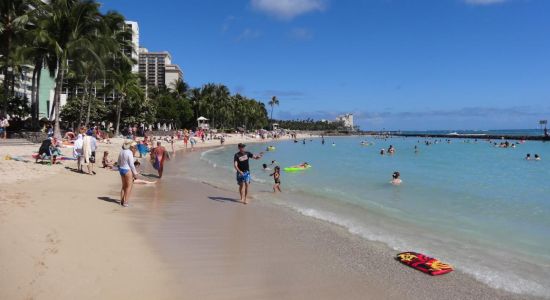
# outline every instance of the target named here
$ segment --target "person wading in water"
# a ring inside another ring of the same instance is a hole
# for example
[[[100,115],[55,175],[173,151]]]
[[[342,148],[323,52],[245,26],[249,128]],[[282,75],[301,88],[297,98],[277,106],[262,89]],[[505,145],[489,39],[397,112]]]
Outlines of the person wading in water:
[[[251,178],[249,164],[249,158],[256,159],[256,160],[261,158],[263,154],[255,155],[245,150],[246,146],[242,143],[238,144],[239,151],[234,156],[234,167],[236,171],[236,179],[239,186],[240,197],[243,204],[247,204],[248,187],[251,181]]]

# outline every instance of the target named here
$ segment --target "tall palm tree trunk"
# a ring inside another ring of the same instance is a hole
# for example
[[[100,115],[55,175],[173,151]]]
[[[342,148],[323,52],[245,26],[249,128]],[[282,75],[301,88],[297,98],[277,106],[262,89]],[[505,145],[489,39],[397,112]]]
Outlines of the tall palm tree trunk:
[[[36,123],[32,127],[38,130],[39,128],[39,122],[40,116],[39,118],[40,106],[40,86],[41,78],[42,66],[41,64],[37,72],[36,84],[35,97],[36,108],[35,113],[35,119]]]
[[[3,70],[4,78],[3,85],[4,97],[4,101],[2,107],[2,115],[6,115],[7,114],[8,100],[9,96],[9,92],[8,67],[4,65]]]
[[[37,82],[36,84],[37,78],[37,68],[35,64],[35,68],[33,70],[32,75],[32,79],[31,84],[32,82],[31,91],[31,100],[30,98],[31,104],[31,126],[34,130],[36,128],[37,118],[36,120],[37,112],[36,114],[37,109],[36,96],[37,92],[36,90]]]
[[[54,126],[54,136],[59,139],[61,139],[60,118],[59,120],[60,110],[60,99],[64,77],[64,69],[63,65],[65,60],[61,60],[61,63],[59,64],[58,73],[56,77],[56,86],[54,94],[54,103],[53,107],[55,111],[54,112],[54,117],[55,121]]]
[[[119,135],[120,123],[121,115],[122,103],[124,99],[124,95],[123,97],[121,94],[119,102],[117,109],[117,117],[116,121],[115,136],[117,136]]]
[[[90,117],[91,111],[92,97],[90,96],[88,96],[87,102],[88,102],[86,118],[86,125],[87,127],[90,122]]]

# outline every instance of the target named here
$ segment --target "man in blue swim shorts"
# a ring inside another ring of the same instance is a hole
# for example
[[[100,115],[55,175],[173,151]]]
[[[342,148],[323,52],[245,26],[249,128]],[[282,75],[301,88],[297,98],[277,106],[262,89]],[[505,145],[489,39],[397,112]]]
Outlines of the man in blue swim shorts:
[[[262,158],[262,153],[255,155],[245,150],[246,145],[241,143],[237,145],[239,150],[234,156],[234,167],[236,171],[236,176],[237,182],[239,186],[240,197],[243,204],[247,204],[248,187],[251,181],[251,178],[249,164],[249,158],[256,159],[256,160]]]

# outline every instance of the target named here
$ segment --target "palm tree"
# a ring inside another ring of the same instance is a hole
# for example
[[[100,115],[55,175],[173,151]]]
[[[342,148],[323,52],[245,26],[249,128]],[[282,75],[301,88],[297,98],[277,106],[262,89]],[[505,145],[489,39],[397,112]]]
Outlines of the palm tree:
[[[180,78],[179,78],[171,84],[172,90],[172,95],[177,98],[180,99],[186,98],[187,94],[189,91],[189,85],[184,81]]]
[[[194,113],[194,119],[196,120],[199,116],[199,104],[201,100],[201,89],[199,88],[194,88],[189,91],[189,99],[192,105]]]
[[[6,113],[7,107],[7,102],[10,95],[9,90],[13,91],[13,86],[15,78],[14,71],[17,66],[13,54],[17,47],[22,45],[24,41],[24,34],[35,11],[33,8],[38,6],[39,1],[23,0],[5,0],[0,2],[0,69],[4,75],[3,88],[4,86],[4,104],[2,108],[3,112]],[[10,82],[12,86],[10,90]]]
[[[99,11],[99,4],[91,0],[51,0],[49,5],[47,5],[51,16],[47,25],[47,30],[51,35],[54,45],[56,62],[55,71],[56,69],[54,96],[54,101],[53,105],[55,122],[54,129],[54,134],[57,138],[61,138],[60,121],[59,117],[60,109],[60,99],[64,78],[69,67],[69,60],[79,60],[85,52],[99,63],[100,59],[94,51],[94,44],[100,23],[101,15]]]
[[[119,97],[117,105],[116,120],[115,135],[119,135],[120,130],[120,126],[122,107],[123,102],[129,97],[135,98],[144,99],[144,93],[140,85],[140,80],[139,76],[131,72],[131,69],[119,69],[115,70],[112,70],[111,83],[111,87],[114,91],[118,93]]]
[[[50,35],[46,30],[47,20],[50,16],[47,11],[44,3],[40,2],[40,4],[36,8],[37,12],[33,21],[33,25],[26,34],[25,39],[27,44],[23,51],[23,55],[26,59],[33,67],[31,97],[31,111],[32,127],[36,129],[38,125],[40,99],[39,101],[40,80],[43,68],[52,65],[53,43]],[[49,75],[53,77],[53,73]]]
[[[274,106],[279,106],[279,102],[280,103],[276,96],[273,96],[269,102],[268,103],[269,107],[270,105],[271,107],[270,119],[273,120],[272,113],[273,115]]]
[[[270,120],[273,121],[273,114],[274,106],[279,106],[279,101],[276,96],[273,96],[269,102],[268,103],[269,106],[271,106]],[[272,128],[273,130],[273,126],[272,124]]]

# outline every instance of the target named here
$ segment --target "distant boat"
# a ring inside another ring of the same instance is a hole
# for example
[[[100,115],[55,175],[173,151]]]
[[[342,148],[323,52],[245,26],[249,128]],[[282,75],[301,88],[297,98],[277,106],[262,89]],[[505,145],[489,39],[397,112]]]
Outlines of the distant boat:
[[[486,136],[486,134],[482,134],[470,133],[460,134],[456,132],[450,132],[452,133],[448,133],[447,135],[452,136]]]

